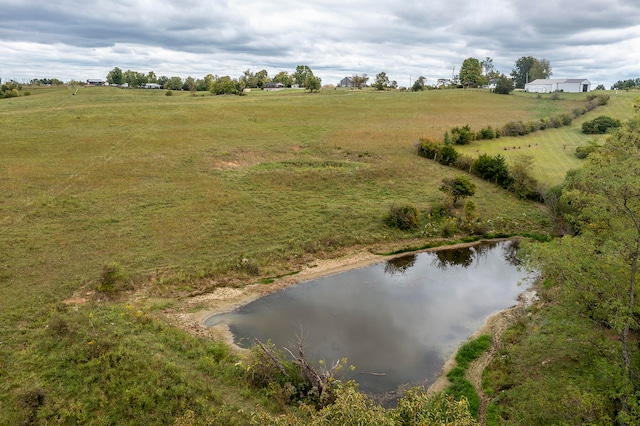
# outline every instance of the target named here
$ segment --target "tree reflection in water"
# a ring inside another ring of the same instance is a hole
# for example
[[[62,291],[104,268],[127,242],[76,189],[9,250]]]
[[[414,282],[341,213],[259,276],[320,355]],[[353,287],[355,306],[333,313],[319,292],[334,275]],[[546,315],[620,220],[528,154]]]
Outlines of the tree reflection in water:
[[[394,258],[386,261],[384,268],[384,273],[391,275],[402,275],[410,268],[415,264],[417,258],[417,254],[410,254]]]

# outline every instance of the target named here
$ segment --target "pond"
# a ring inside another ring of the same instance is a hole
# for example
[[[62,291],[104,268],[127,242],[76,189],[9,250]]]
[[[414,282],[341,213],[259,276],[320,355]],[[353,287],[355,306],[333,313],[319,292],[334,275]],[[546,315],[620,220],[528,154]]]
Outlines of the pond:
[[[408,384],[421,384],[427,386],[436,379],[444,364],[462,342],[482,326],[487,317],[516,304],[518,295],[526,290],[530,276],[517,264],[517,241],[503,241],[479,244],[469,247],[405,255],[382,263],[301,283],[261,298],[228,313],[207,318],[206,325],[227,324],[237,344],[243,347],[252,347],[255,337],[264,342],[271,340],[278,348],[287,347],[294,352],[299,338],[303,341],[307,358],[331,363],[345,357],[356,369],[346,375],[358,382],[361,390],[377,396],[390,395]]]

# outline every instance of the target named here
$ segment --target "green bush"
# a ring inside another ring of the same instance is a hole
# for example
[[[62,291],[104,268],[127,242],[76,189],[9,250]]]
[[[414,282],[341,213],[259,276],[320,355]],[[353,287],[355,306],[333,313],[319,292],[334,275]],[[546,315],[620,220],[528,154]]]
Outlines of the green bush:
[[[103,268],[96,287],[96,290],[100,292],[112,294],[125,289],[126,281],[126,277],[122,266],[116,262],[114,262],[103,266]]]
[[[582,132],[586,134],[603,134],[608,132],[612,128],[617,128],[621,126],[620,120],[616,119],[606,116],[599,116],[592,120],[587,121],[582,124]]]
[[[420,138],[417,144],[417,151],[420,156],[433,160],[438,160],[438,156],[440,155],[441,147],[442,146],[439,142],[429,138],[424,137]]]
[[[524,135],[524,127],[522,121],[511,121],[503,126],[501,133],[502,136],[517,136]]]
[[[459,154],[452,145],[445,145],[441,147],[440,152],[439,162],[444,165],[450,165],[455,164],[459,156]]]
[[[592,140],[588,142],[586,146],[577,147],[575,151],[575,156],[579,159],[583,159],[587,158],[590,154],[599,150],[600,146],[597,142],[597,140]]]
[[[417,228],[419,224],[419,212],[417,208],[411,204],[399,205],[393,205],[390,207],[389,212],[385,219],[386,226],[393,227],[403,230],[413,230]]]
[[[454,144],[465,145],[471,143],[476,137],[475,133],[471,130],[469,125],[466,125],[462,127],[455,127],[451,129],[451,137]]]
[[[484,139],[493,139],[496,137],[496,133],[494,129],[490,126],[487,126],[479,131],[477,134],[477,139],[481,140]]]

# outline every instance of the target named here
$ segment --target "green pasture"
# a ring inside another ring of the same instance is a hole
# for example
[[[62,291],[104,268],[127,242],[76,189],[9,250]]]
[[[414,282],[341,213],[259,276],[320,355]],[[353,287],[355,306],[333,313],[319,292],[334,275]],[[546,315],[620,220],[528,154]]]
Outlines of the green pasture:
[[[97,402],[78,402],[85,396],[73,375],[59,377],[52,372],[52,361],[85,341],[77,336],[97,331],[88,314],[102,312],[100,334],[110,349],[125,343],[132,318],[121,305],[90,304],[73,313],[60,308],[60,301],[92,291],[105,265],[118,263],[134,289],[144,285],[151,294],[173,297],[218,285],[242,285],[297,271],[304,263],[359,247],[375,250],[427,243],[431,237],[423,228],[409,233],[387,228],[382,220],[392,203],[413,203],[424,213],[444,199],[438,188],[442,179],[460,172],[416,156],[415,143],[421,136],[439,138],[452,127],[469,124],[474,131],[491,124],[495,129],[512,120],[530,121],[567,112],[585,103],[585,95],[565,95],[560,101],[528,94],[496,95],[480,90],[449,90],[413,93],[334,90],[311,94],[302,91],[252,92],[242,97],[176,92],[167,97],[164,90],[126,90],[98,86],[91,88],[28,88],[30,96],[0,100],[0,384],[0,423],[12,422],[30,383],[50,396],[46,404],[78,403],[78,417]],[[476,142],[464,149],[466,153],[499,152],[509,159],[521,152],[535,156],[535,174],[547,185],[559,183],[568,169],[580,166],[572,151],[590,138],[579,132],[580,120],[603,114],[624,118],[631,115],[632,94],[612,95],[610,104],[587,114],[570,127],[540,132],[525,137]],[[541,206],[516,199],[504,191],[475,178],[477,213],[505,233],[544,232],[548,222]],[[144,347],[165,346],[146,323],[134,328],[141,338],[127,343],[132,361],[146,356]],[[46,333],[60,319],[79,330],[66,348],[53,343],[59,338]],[[179,375],[191,367],[172,361],[181,351],[158,349],[157,363]],[[256,403],[244,390],[228,391],[240,408]],[[170,335],[171,345],[184,346],[191,337]],[[217,372],[206,371],[212,381],[228,387],[228,381],[215,379]],[[136,308],[154,315],[155,310],[137,301]],[[180,376],[182,381],[201,373],[189,370]],[[55,405],[38,415],[53,416]],[[186,406],[177,406],[174,411],[185,414]],[[201,360],[210,355],[193,350]],[[230,403],[215,396],[218,406]]]

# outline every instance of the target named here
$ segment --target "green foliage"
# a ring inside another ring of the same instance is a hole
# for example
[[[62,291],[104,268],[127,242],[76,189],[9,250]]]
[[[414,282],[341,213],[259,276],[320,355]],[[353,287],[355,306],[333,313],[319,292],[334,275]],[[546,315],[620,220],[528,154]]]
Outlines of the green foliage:
[[[496,86],[493,92],[499,94],[507,95],[513,91],[515,87],[513,79],[509,78],[505,75],[501,75],[498,79]]]
[[[228,76],[224,76],[219,78],[212,83],[210,91],[214,94],[218,95],[241,94],[242,90],[239,85],[239,83],[235,81]]]
[[[384,221],[387,226],[397,228],[401,230],[413,230],[417,228],[419,223],[419,210],[413,205],[409,204],[399,205],[393,204],[389,209],[389,211]]]
[[[522,57],[517,60],[514,68],[511,73],[516,88],[524,88],[527,81],[532,81],[536,79],[547,79],[552,73],[550,63],[546,59],[539,60],[530,56]]]
[[[455,367],[446,375],[450,382],[450,386],[445,391],[446,393],[452,395],[456,400],[466,399],[469,404],[469,411],[474,418],[477,418],[480,401],[478,396],[471,382],[465,378],[465,369],[460,367]]]
[[[126,286],[126,277],[124,270],[120,264],[116,262],[111,263],[103,266],[103,268],[96,287],[96,290],[103,293],[113,294],[123,290]]]
[[[450,165],[455,164],[459,156],[459,154],[452,145],[443,145],[440,149],[440,155],[438,160],[441,164],[446,165]]]
[[[454,205],[456,204],[458,200],[474,195],[476,187],[474,183],[466,176],[462,175],[459,175],[452,179],[445,177],[442,181],[442,186],[438,189],[451,197]]]
[[[469,84],[475,86],[481,85],[486,83],[486,78],[482,74],[482,66],[479,60],[471,57],[464,60],[461,66],[459,74],[459,78],[462,84]]]
[[[598,151],[600,147],[597,139],[587,141],[587,145],[577,147],[575,151],[575,156],[580,159],[585,159],[591,154]]]
[[[609,129],[618,128],[621,126],[620,120],[616,119],[606,116],[599,116],[594,119],[589,121],[585,121],[582,125],[582,132],[586,134],[602,134],[607,133]]]
[[[311,426],[351,426],[355,425],[370,426],[413,426],[442,425],[475,426],[479,424],[470,413],[468,401],[463,397],[458,401],[452,396],[442,392],[431,394],[420,388],[412,388],[405,391],[396,408],[387,410],[370,398],[358,391],[353,382],[338,385],[336,402],[317,411],[310,407],[302,406],[303,410],[308,414],[304,422],[301,422],[300,416],[288,415],[275,416],[262,412],[254,413],[252,419],[252,425],[294,426],[305,424]]]
[[[467,369],[471,363],[481,356],[491,346],[492,340],[491,336],[487,334],[484,334],[475,339],[465,343],[458,350],[455,359],[458,366],[464,369]]]
[[[506,189],[512,182],[506,161],[500,154],[494,156],[490,156],[487,154],[481,154],[473,163],[472,168],[472,172],[481,178],[492,182]]]
[[[533,161],[533,157],[527,155],[518,157],[510,169],[510,174],[511,182],[508,189],[518,197],[524,199],[539,201],[542,201],[542,196],[538,188],[539,184],[536,179],[532,177]]]
[[[637,159],[637,154],[640,147],[640,118],[636,117],[620,132],[610,137],[598,153],[591,155],[582,172],[568,175],[562,196],[573,209],[570,219],[579,235],[564,238],[542,246],[536,246],[530,261],[542,269],[545,276],[561,284],[560,296],[572,315],[588,319],[608,330],[601,338],[606,341],[608,333],[616,337],[617,343],[601,353],[598,358],[615,367],[615,390],[609,390],[616,395],[620,409],[617,415],[621,420],[631,418],[633,423],[640,420],[636,417],[634,395],[640,390],[636,378],[640,367],[634,360],[639,352],[636,344],[630,344],[629,334],[640,329],[640,306],[636,284],[640,254],[640,169]]]
[[[426,78],[422,76],[420,76],[413,84],[411,88],[411,90],[415,92],[420,91],[424,91],[426,83]]]
[[[22,89],[22,85],[12,80],[4,83],[0,87],[0,98],[8,98],[19,97]]]
[[[451,138],[454,144],[461,145],[466,145],[472,142],[476,137],[475,133],[471,130],[469,125],[466,125],[462,127],[453,127],[451,130]]]
[[[494,129],[490,126],[481,129],[476,135],[477,139],[480,140],[488,139],[492,139],[496,138],[496,133]]]

